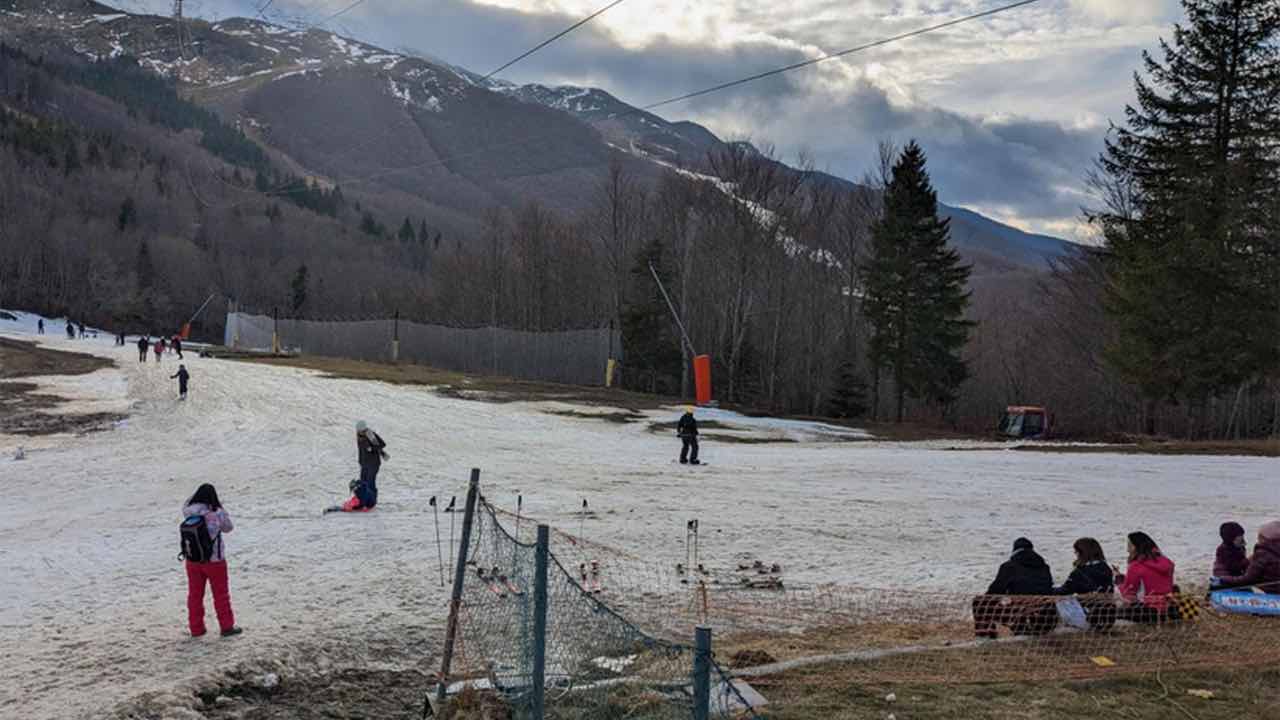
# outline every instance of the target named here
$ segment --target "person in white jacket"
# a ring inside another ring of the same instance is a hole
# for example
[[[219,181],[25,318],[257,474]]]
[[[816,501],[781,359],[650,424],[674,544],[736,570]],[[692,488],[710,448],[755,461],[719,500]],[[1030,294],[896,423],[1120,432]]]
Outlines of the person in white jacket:
[[[186,503],[182,511],[184,519],[202,517],[213,548],[208,561],[200,562],[187,558],[185,562],[188,585],[187,603],[189,626],[192,637],[199,637],[206,634],[204,599],[205,584],[211,585],[214,607],[223,638],[239,635],[243,631],[235,625],[230,596],[223,535],[232,531],[234,526],[229,515],[220,502],[214,487],[207,483],[201,485]]]

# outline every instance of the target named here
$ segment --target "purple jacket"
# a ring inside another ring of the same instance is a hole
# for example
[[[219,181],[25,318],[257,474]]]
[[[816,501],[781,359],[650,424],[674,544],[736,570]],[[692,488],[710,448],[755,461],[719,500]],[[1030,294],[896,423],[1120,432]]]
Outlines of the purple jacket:
[[[1238,576],[1219,576],[1223,587],[1242,587],[1258,585],[1267,593],[1280,593],[1280,541],[1268,540],[1256,544],[1246,571]]]
[[[1249,560],[1243,548],[1233,544],[1224,543],[1218,546],[1213,567],[1213,575],[1219,578],[1244,575],[1247,571],[1249,566]]]
[[[195,503],[184,506],[182,512],[184,518],[200,515],[204,517],[208,531],[213,542],[213,553],[211,562],[225,561],[225,553],[222,535],[235,529],[228,513],[222,508],[212,512],[205,503]]]

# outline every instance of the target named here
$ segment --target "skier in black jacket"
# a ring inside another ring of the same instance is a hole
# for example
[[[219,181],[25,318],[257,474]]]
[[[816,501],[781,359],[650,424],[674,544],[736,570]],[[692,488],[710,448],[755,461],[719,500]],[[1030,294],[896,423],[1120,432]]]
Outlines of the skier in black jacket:
[[[187,396],[188,388],[189,374],[184,365],[180,364],[177,373],[171,377],[171,379],[176,378],[179,382],[180,399],[185,400]]]
[[[698,431],[696,419],[694,418],[692,405],[687,407],[677,424],[677,433],[683,442],[679,460],[681,464],[691,464],[696,465],[700,464],[698,457],[699,448],[698,443]]]
[[[1054,603],[1045,601],[1043,597],[1053,593],[1053,582],[1050,568],[1043,558],[1035,552],[1031,540],[1019,537],[1014,543],[1011,558],[1001,565],[996,578],[990,585],[986,594],[976,598],[972,604],[977,637],[996,638],[996,624],[1008,624],[1016,634],[1043,634],[1052,630],[1058,622]],[[1007,596],[1038,596],[1021,600]]]

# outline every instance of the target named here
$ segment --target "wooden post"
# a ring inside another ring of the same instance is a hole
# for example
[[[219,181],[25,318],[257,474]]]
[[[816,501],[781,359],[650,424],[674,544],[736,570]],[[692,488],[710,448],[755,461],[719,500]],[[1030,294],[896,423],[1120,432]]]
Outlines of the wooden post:
[[[447,690],[458,626],[458,617],[460,610],[471,532],[476,506],[480,473],[479,469],[472,469],[466,500],[462,534],[455,572],[446,630],[446,635],[442,658],[442,664],[437,697],[439,701],[444,701]]]

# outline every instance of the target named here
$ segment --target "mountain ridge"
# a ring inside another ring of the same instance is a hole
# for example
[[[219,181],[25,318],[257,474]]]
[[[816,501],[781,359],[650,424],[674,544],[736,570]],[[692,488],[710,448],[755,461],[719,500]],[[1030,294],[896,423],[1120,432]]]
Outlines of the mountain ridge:
[[[178,53],[177,36],[171,18],[128,13],[91,0],[0,0],[9,30],[0,34],[50,53],[71,53],[89,61],[131,55],[145,68],[180,82],[184,93],[223,116],[274,153],[277,160],[320,183],[385,190],[397,209],[421,201],[434,208],[459,230],[475,231],[477,211],[492,205],[516,207],[531,199],[566,212],[580,209],[582,187],[600,176],[614,154],[622,154],[630,171],[650,181],[673,165],[705,173],[707,155],[731,145],[703,126],[688,120],[671,121],[630,105],[602,89],[570,85],[516,84],[483,76],[445,62],[395,51],[315,28],[293,29],[249,17],[187,22],[196,57],[184,58]],[[940,214],[952,218],[953,244],[985,270],[996,272],[1041,268],[1073,246],[1068,241],[1025,232],[966,209],[940,204]],[[846,188],[860,187],[852,181],[823,173],[818,174]]]

